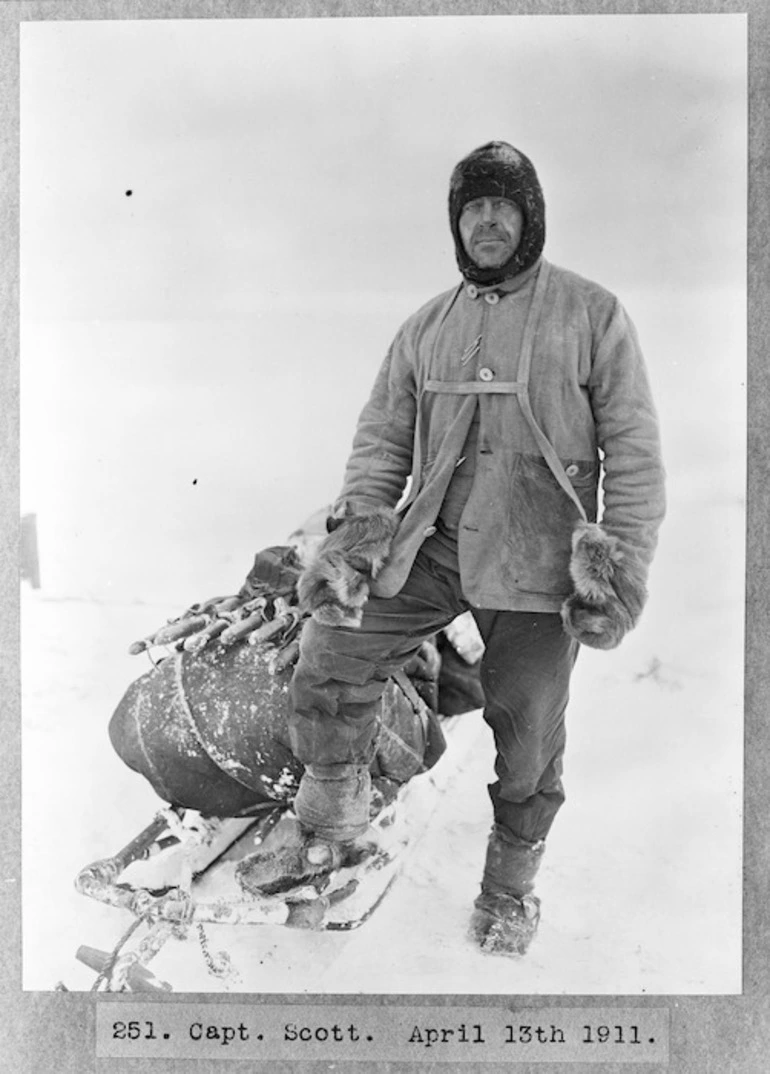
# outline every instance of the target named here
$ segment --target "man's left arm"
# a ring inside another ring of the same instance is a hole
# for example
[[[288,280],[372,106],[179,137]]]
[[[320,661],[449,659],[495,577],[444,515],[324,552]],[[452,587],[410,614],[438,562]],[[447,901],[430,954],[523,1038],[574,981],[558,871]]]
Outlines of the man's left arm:
[[[656,547],[658,531],[665,514],[665,479],[660,440],[659,425],[646,367],[634,326],[622,306],[617,302],[607,328],[598,344],[589,383],[589,390],[596,428],[598,446],[604,454],[603,500],[602,529],[616,537],[627,551],[636,556],[646,571],[649,567]]]
[[[603,510],[600,524],[579,524],[573,537],[571,568],[574,591],[562,608],[562,617],[567,631],[583,644],[602,649],[614,648],[638,621],[647,598],[646,582],[665,508],[665,479],[657,417],[646,368],[634,326],[620,304],[616,301],[606,328],[598,342],[588,386],[596,429],[597,443],[603,454]]]

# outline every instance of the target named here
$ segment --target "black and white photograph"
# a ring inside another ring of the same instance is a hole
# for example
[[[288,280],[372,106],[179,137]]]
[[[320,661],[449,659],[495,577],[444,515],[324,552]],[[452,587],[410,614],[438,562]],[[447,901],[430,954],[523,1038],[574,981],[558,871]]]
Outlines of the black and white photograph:
[[[516,14],[427,17],[89,19],[25,22],[20,27],[20,354],[22,809],[22,989],[29,991],[338,996],[730,996],[742,993],[747,343],[748,20],[743,14]]]

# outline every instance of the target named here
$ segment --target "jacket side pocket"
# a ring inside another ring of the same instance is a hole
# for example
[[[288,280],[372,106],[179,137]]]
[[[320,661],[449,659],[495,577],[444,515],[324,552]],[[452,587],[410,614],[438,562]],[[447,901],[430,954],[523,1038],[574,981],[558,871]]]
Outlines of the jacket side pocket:
[[[561,487],[543,457],[533,455],[520,455],[514,469],[511,488],[510,551],[509,570],[514,588],[527,592],[567,596],[572,588],[569,572],[572,532],[580,516],[576,506]],[[598,460],[561,459],[562,465],[591,522],[597,516]]]

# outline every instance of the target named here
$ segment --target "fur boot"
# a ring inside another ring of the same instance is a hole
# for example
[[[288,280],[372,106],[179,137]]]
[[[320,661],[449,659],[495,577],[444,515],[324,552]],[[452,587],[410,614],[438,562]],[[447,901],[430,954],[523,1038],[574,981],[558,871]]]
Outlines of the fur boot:
[[[627,632],[636,625],[646,600],[645,573],[633,553],[621,548],[618,538],[605,532],[598,523],[579,523],[573,535],[570,572],[575,588],[574,592],[564,603],[561,610],[562,619],[567,633],[583,644],[594,648],[607,650],[617,647]]]
[[[524,956],[536,934],[540,918],[540,900],[531,895],[519,897],[502,893],[495,894],[482,891],[475,901],[470,928],[470,937],[484,953],[511,956]]]
[[[480,893],[474,903],[469,932],[470,938],[486,953],[520,956],[525,954],[536,933],[540,918],[540,901],[532,893],[535,877],[540,865],[545,846],[543,841],[532,843],[516,839],[499,826],[495,826],[490,835]]]
[[[301,608],[311,614],[319,622],[327,625],[354,627],[360,626],[364,606],[369,595],[369,581],[376,577],[388,557],[392,540],[398,527],[398,517],[393,509],[385,507],[375,507],[367,514],[346,514],[340,519],[330,519],[331,532],[321,543],[299,580],[298,591]]]
[[[363,840],[347,843],[334,843],[322,840],[304,830],[296,819],[286,818],[281,822],[282,828],[280,845],[270,850],[258,848],[237,863],[234,874],[242,889],[250,895],[267,896],[287,893],[295,895],[298,888],[311,887],[322,893],[327,884],[329,875],[336,870],[358,864],[375,852],[376,844]],[[291,901],[288,925],[294,927],[316,927],[321,921],[308,919],[306,911],[311,908],[306,903]],[[314,908],[323,910],[323,903]]]

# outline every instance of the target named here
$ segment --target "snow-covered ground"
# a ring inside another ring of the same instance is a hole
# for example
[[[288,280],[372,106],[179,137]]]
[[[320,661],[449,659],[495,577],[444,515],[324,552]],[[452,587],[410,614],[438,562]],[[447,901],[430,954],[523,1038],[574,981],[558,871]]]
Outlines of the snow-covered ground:
[[[583,653],[574,681],[567,773],[568,801],[554,829],[539,888],[545,907],[540,937],[524,963],[480,956],[464,939],[465,925],[480,873],[489,818],[485,787],[492,777],[490,738],[478,713],[463,717],[462,753],[439,762],[452,770],[435,811],[391,894],[371,920],[355,933],[314,935],[270,927],[208,928],[209,948],[228,950],[238,975],[229,982],[238,991],[489,993],[704,993],[738,991],[740,963],[740,708],[721,683],[723,664],[692,659],[690,633],[697,630],[699,641],[740,636],[740,621],[718,597],[699,602],[692,592],[692,611],[674,625],[651,621],[614,657]],[[105,737],[106,722],[123,685],[136,671],[136,661],[124,656],[126,639],[138,636],[157,619],[156,609],[143,605],[60,602],[25,593],[24,876],[25,987],[46,990],[62,979],[72,988],[87,988],[93,978],[72,958],[80,942],[109,949],[129,919],[74,893],[72,879],[86,862],[116,851],[147,823],[159,804],[148,787],[113,756]],[[208,973],[195,933],[187,944],[171,941],[153,967],[179,990],[216,991],[224,985]]]
[[[445,759],[446,786],[391,895],[363,927],[349,934],[312,934],[271,927],[208,928],[208,947],[228,950],[238,976],[225,983],[209,974],[196,937],[167,945],[152,966],[178,990],[337,993],[727,993],[740,991],[744,468],[741,296],[641,294],[626,296],[648,353],[662,419],[670,484],[670,507],[651,581],[651,599],[641,626],[613,653],[582,652],[573,682],[565,773],[567,801],[554,827],[538,888],[544,904],[540,936],[523,962],[480,955],[464,938],[469,909],[476,892],[490,819],[485,785],[493,778],[491,740],[478,712],[463,717],[462,749]],[[295,524],[335,493],[354,418],[378,360],[349,316],[334,357],[350,390],[342,397],[307,357],[333,326],[306,316],[290,339],[277,332],[271,341],[266,323],[220,335],[218,361],[187,365],[187,347],[214,348],[214,328],[84,324],[26,327],[25,503],[39,514],[42,590],[23,587],[23,882],[24,988],[88,988],[94,976],[73,960],[79,944],[111,948],[128,922],[123,915],[75,894],[72,880],[83,865],[118,849],[149,821],[160,804],[147,785],[112,754],[106,724],[127,683],[145,669],[144,658],[127,656],[127,645],[197,598],[235,590],[258,547],[282,542]],[[369,332],[386,338],[404,310],[358,311]],[[288,354],[305,354],[305,365],[292,367]]]

